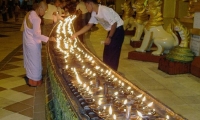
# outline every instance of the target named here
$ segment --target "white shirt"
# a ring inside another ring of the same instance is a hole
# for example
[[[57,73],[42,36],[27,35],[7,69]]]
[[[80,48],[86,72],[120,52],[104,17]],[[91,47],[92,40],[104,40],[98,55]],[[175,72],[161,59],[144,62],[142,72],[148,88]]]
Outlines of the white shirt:
[[[76,10],[81,10],[82,14],[84,14],[88,12],[87,8],[86,7],[84,2],[82,1],[81,0],[77,6],[76,5]]]
[[[59,10],[61,10],[54,5],[50,4],[48,4],[48,8],[46,12],[43,17],[44,19],[48,19],[53,20],[53,13],[55,12],[59,12],[59,14],[60,14]]]
[[[95,24],[99,23],[103,26],[105,30],[109,31],[111,30],[111,26],[116,22],[117,22],[117,27],[121,26],[125,23],[123,21],[117,13],[111,8],[101,5],[99,5],[98,12],[98,14],[95,14],[97,13],[93,11],[91,15],[91,17],[89,21],[89,23]]]

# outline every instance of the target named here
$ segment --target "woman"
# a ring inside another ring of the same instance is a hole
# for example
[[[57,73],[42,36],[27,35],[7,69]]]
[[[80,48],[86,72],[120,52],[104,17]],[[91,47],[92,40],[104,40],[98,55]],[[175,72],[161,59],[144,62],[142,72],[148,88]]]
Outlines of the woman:
[[[44,15],[46,10],[47,10],[47,4],[43,1],[41,1],[41,2],[34,5],[33,8],[34,10],[27,13],[24,19],[21,30],[23,31],[23,52],[24,62],[24,66],[26,70],[26,76],[25,78],[27,85],[34,87],[38,86],[42,84],[42,72],[41,53],[42,41],[45,42],[46,42],[50,39],[47,36],[41,35],[41,29],[40,27],[41,21],[40,17]],[[50,40],[54,40],[54,38],[51,38]]]

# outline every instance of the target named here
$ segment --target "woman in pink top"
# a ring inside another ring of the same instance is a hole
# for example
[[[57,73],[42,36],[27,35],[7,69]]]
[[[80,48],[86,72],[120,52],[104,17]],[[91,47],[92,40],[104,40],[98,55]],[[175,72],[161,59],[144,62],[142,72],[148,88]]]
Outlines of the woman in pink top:
[[[26,72],[26,76],[25,78],[27,85],[34,87],[38,86],[42,84],[42,72],[41,53],[42,41],[46,43],[49,39],[49,37],[42,35],[41,34],[41,30],[40,26],[41,22],[40,16],[42,16],[44,15],[46,10],[47,10],[47,5],[44,1],[41,2],[34,5],[34,10],[27,13],[24,19],[21,30],[23,31],[23,49],[24,65]],[[50,39],[53,40],[53,38]]]

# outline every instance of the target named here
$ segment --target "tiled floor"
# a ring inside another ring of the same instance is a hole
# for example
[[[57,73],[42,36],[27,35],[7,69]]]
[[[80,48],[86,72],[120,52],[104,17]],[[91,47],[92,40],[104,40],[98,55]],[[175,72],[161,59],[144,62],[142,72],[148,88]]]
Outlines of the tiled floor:
[[[14,22],[14,19],[10,19],[6,22],[2,22],[2,18],[0,21],[0,120],[33,120],[31,119],[38,120],[45,120],[45,102],[44,89],[44,85],[36,88],[27,86],[23,78],[25,75],[25,71],[23,67],[23,62],[22,39],[22,32],[19,31],[23,19],[23,15],[21,14],[19,22]],[[44,46],[43,52],[43,56],[45,56],[45,51],[45,47]],[[45,61],[45,57],[43,57],[44,59]]]
[[[28,120],[32,119],[37,120],[45,120],[45,105],[44,86],[39,87],[35,88],[29,87],[25,84],[23,77],[25,73],[23,66],[23,57],[21,43],[22,45],[22,34],[19,30],[22,20],[22,15],[19,22],[14,22],[14,19],[10,19],[8,22],[4,23],[0,21],[0,87],[0,120]],[[126,36],[122,49],[119,68],[119,72],[123,73],[127,79],[145,91],[146,91],[178,113],[190,120],[200,120],[200,79],[190,74],[169,75],[157,69],[158,65],[157,63],[144,62],[140,61],[132,60],[127,59],[128,52],[134,50],[129,44],[130,36]],[[103,45],[99,43],[104,40],[106,33],[98,24],[97,27],[93,28],[92,32],[86,34],[86,38],[87,44],[95,53],[100,58],[102,58]],[[43,51],[44,75],[45,73],[45,45]]]

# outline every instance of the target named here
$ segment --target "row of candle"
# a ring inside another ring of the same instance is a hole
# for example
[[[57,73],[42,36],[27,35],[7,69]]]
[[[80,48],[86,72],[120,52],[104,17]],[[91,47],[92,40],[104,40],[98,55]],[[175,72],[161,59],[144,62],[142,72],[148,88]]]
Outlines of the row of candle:
[[[106,68],[104,68],[98,65],[97,64],[92,56],[84,52],[84,50],[79,47],[78,47],[77,43],[78,43],[77,39],[73,40],[69,39],[69,36],[66,35],[72,35],[73,33],[71,29],[71,25],[73,20],[75,18],[74,16],[68,18],[63,21],[65,22],[60,22],[57,28],[57,38],[56,36],[58,50],[63,53],[64,57],[62,58],[65,59],[65,63],[66,65],[64,69],[68,70],[72,72],[76,81],[75,83],[74,81],[74,85],[77,85],[78,90],[83,96],[92,98],[93,97],[93,93],[91,89],[90,90],[90,86],[93,86],[93,81],[97,82],[96,83],[96,87],[97,87],[101,90],[103,89],[98,82],[100,82],[97,78],[100,76],[104,78],[105,79],[104,83],[113,83],[112,85],[118,88],[120,88],[118,92],[115,92],[113,96],[110,96],[115,99],[115,103],[117,101],[119,93],[123,95],[133,95],[135,94],[131,87],[127,85],[116,77],[115,76],[112,72],[111,70],[106,70]],[[67,60],[70,56],[74,56],[74,58],[81,63],[83,67],[80,69],[81,68],[76,68],[75,66],[70,69],[69,68],[68,60]],[[142,95],[138,96],[135,96],[137,97],[134,99],[134,102],[141,101],[140,104],[141,105],[143,110],[149,109],[150,107],[153,103],[151,102],[146,106],[144,106],[144,101],[147,99],[144,96],[142,100],[139,99],[142,98]],[[126,118],[129,119],[131,114],[131,108],[133,103],[130,104],[130,100],[127,104],[126,102],[128,100],[124,100],[124,104],[119,107],[126,106]],[[92,78],[88,80],[91,80],[89,85],[88,85],[81,80],[80,76],[81,74],[88,78]],[[107,115],[109,115],[109,118],[113,115],[113,119],[117,119],[117,115],[114,114],[112,115],[112,109],[111,104],[109,107],[109,111]],[[97,107],[96,105],[96,109],[100,107],[102,103],[99,101]],[[139,112],[139,111],[137,112],[139,117],[142,118],[141,114],[143,113]],[[91,63],[89,64],[92,66],[88,66],[88,64],[85,66],[84,63]],[[103,93],[105,94],[104,95],[108,94],[108,91],[107,91]],[[104,91],[107,87],[108,86],[104,87]],[[126,89],[124,88],[127,87]]]

